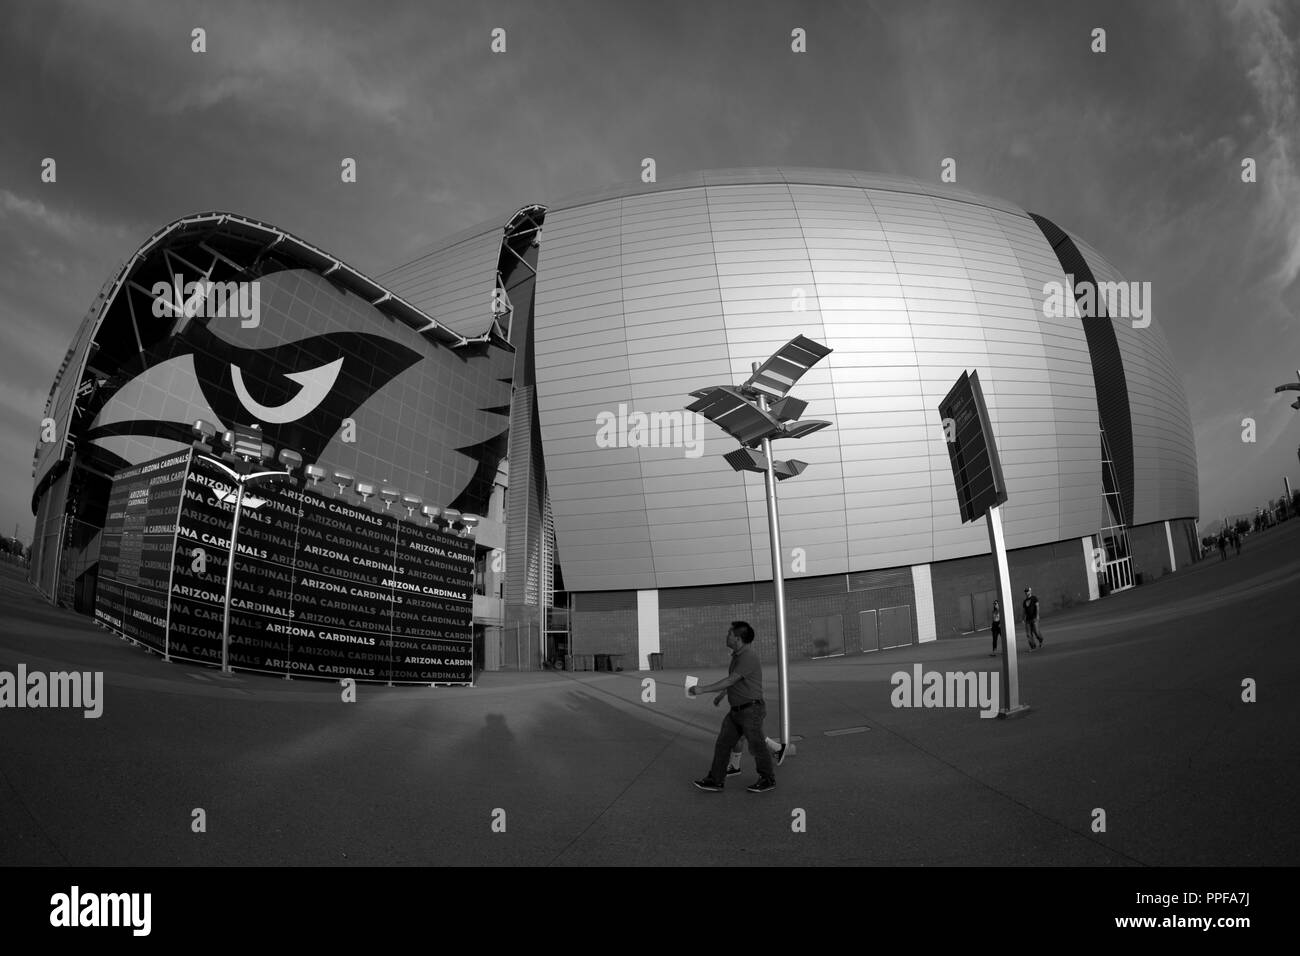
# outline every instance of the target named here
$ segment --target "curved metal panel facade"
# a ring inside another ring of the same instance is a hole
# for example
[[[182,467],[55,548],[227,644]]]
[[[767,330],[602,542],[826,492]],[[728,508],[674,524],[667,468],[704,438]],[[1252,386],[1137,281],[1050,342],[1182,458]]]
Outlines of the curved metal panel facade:
[[[385,285],[448,328],[468,337],[480,335],[490,329],[492,318],[492,296],[502,236],[500,228],[486,233],[477,228],[470,234],[459,234],[432,251],[380,276]]]
[[[695,388],[745,379],[751,367],[800,332],[836,350],[801,381],[792,394],[810,403],[805,417],[831,419],[835,426],[777,450],[810,463],[807,472],[780,487],[786,572],[811,576],[919,564],[988,552],[984,525],[961,526],[936,406],[964,369],[980,372],[1002,455],[1010,499],[1003,512],[1009,547],[1018,548],[1087,535],[1101,527],[1103,512],[1097,404],[1088,344],[1078,317],[1045,317],[1043,285],[1066,278],[1043,234],[1027,214],[1001,202],[937,186],[854,173],[752,170],[715,173],[550,206],[540,255],[535,320],[537,399],[560,560],[569,590],[662,588],[759,580],[771,577],[761,479],[733,472],[721,458],[735,443],[703,419],[672,428]],[[1145,504],[1133,521],[1183,515],[1189,476],[1177,449],[1143,454]],[[1135,403],[1166,385],[1137,385],[1151,366],[1170,368],[1164,340],[1149,336],[1123,346]],[[1160,409],[1190,436],[1185,403]],[[1149,448],[1145,432],[1134,443]]]
[[[1133,514],[1127,517],[1133,526],[1161,520],[1199,515],[1198,469],[1189,408],[1179,374],[1174,365],[1159,312],[1150,302],[1151,310],[1135,327],[1133,318],[1114,318],[1113,323],[1125,371],[1132,425],[1133,473]],[[1123,282],[1125,278],[1105,257],[1088,244],[1072,237],[1094,272],[1098,282]]]

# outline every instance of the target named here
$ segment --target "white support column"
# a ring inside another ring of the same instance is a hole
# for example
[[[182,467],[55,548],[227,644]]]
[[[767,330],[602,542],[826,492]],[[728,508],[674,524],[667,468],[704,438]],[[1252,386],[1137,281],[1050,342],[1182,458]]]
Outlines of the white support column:
[[[660,652],[659,611],[658,589],[637,591],[637,604],[638,670],[650,670],[649,654]]]
[[[1000,509],[999,505],[992,505],[987,511],[986,518],[991,554],[994,560],[996,587],[1003,611],[1002,680],[1000,690],[1001,702],[999,717],[1008,717],[1026,712],[1029,706],[1020,703],[1019,694],[1017,650],[1015,620],[1015,607],[1011,592],[1011,582]]]
[[[912,566],[911,570],[916,611],[918,638],[918,644],[937,640],[937,632],[930,564]]]
[[[1164,525],[1168,550],[1171,573],[1177,570],[1176,560],[1169,520],[1165,520]]]
[[[1097,573],[1101,570],[1095,556],[1092,536],[1085,536],[1080,539],[1083,547],[1088,589],[1089,601],[1094,601],[1100,598]]]

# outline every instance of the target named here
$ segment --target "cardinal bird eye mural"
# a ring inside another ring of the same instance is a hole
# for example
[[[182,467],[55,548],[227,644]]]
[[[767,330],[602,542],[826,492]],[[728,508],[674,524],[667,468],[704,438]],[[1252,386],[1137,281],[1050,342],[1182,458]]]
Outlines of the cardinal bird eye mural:
[[[385,337],[366,333],[334,332],[261,350],[239,348],[224,341],[203,325],[192,322],[182,335],[167,340],[141,358],[142,369],[117,377],[126,379],[99,412],[84,438],[131,464],[137,464],[126,450],[140,445],[111,440],[116,436],[150,436],[189,445],[193,421],[201,418],[226,427],[236,424],[260,424],[268,443],[300,450],[306,461],[316,461],[348,417],[391,380],[422,359],[418,353]],[[158,405],[147,400],[155,387],[173,399],[164,401],[161,417],[138,418],[138,409]],[[169,403],[176,417],[167,414]]]

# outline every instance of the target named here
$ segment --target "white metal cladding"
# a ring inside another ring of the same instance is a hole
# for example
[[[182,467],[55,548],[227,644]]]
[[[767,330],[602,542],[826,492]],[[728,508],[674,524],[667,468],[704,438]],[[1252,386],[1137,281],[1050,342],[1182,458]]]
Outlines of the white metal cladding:
[[[1011,496],[1003,517],[1010,548],[1090,535],[1102,517],[1098,418],[1087,343],[1078,318],[1043,316],[1043,284],[1065,276],[1034,221],[1004,203],[955,200],[942,188],[855,174],[798,175],[787,170],[783,181],[690,186],[550,207],[540,251],[535,333],[539,416],[565,586],[577,590],[692,586],[771,577],[762,480],[730,469],[721,456],[736,446],[715,426],[701,420],[702,456],[684,447],[599,447],[596,438],[600,413],[681,413],[694,388],[743,381],[761,361],[799,332],[836,350],[803,378],[791,394],[810,403],[804,417],[831,419],[835,425],[798,442],[777,443],[778,455],[810,462],[804,475],[780,485],[785,571],[813,575],[912,565],[983,553],[989,548],[983,523],[961,526],[937,405],[963,370],[977,370],[985,389]]]
[[[1134,515],[1127,516],[1133,525],[1199,515],[1199,489],[1195,447],[1187,400],[1163,329],[1169,326],[1161,320],[1159,309],[1159,287],[1151,289],[1154,303],[1143,320],[1150,319],[1150,326],[1135,329],[1132,318],[1114,317],[1113,323],[1125,373],[1132,423],[1134,470]],[[1123,275],[1094,248],[1072,236],[1099,283],[1126,281]]]
[[[441,324],[466,337],[475,337],[489,330],[493,317],[493,295],[505,220],[500,227],[485,232],[480,228],[459,235],[413,261],[384,273],[383,282],[387,287]]]

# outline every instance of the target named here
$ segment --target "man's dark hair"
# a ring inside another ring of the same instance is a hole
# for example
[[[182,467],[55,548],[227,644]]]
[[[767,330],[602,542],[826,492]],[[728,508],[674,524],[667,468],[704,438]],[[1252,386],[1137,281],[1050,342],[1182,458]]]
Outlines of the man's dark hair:
[[[751,626],[747,622],[741,621],[732,621],[731,628],[736,635],[746,644],[752,643],[754,639],[754,632]]]

